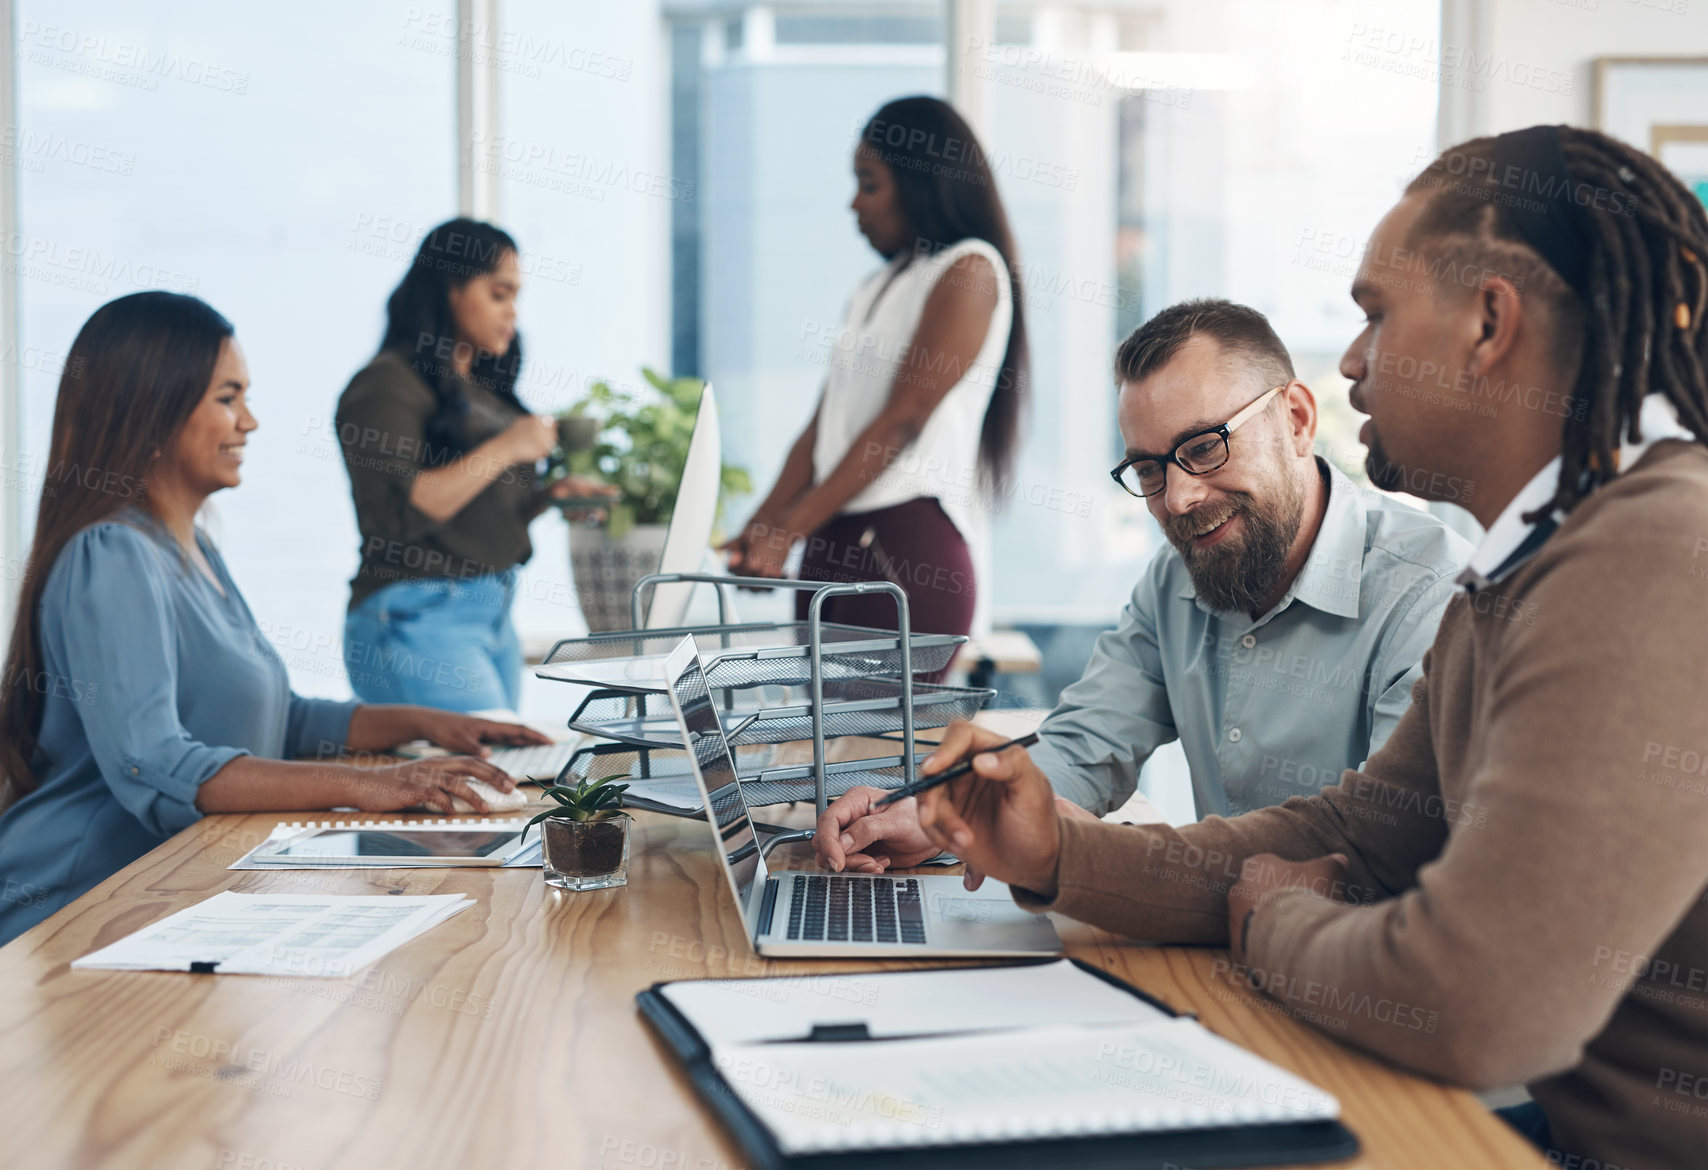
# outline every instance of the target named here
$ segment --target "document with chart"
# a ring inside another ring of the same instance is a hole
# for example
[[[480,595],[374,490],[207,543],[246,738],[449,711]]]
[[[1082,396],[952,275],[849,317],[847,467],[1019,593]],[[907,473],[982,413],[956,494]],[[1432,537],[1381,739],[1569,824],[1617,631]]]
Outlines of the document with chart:
[[[149,926],[70,964],[81,969],[150,970],[343,978],[358,970],[475,903],[464,895],[366,896],[242,894],[226,891]]]

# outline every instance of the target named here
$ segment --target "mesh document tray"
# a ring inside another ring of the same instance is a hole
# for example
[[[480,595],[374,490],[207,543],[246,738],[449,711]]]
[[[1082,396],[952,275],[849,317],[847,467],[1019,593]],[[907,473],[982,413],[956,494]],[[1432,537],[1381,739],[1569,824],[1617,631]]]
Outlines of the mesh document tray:
[[[732,746],[787,743],[813,738],[810,691],[806,686],[778,687],[716,688],[711,693],[720,703],[720,719]],[[589,696],[568,723],[573,730],[640,747],[682,747],[680,731],[666,700],[659,696],[634,696],[605,691]],[[865,678],[825,682],[823,732],[827,739],[849,736],[881,736],[899,734],[903,729],[903,684],[899,678]],[[916,683],[911,690],[915,730],[942,727],[955,720],[971,718],[995,697],[996,691]]]
[[[535,672],[538,677],[633,693],[661,693],[665,690],[664,661],[685,635],[696,635],[709,685],[716,687],[763,685],[802,685],[810,681],[810,639],[808,622],[787,622],[616,632],[558,641]],[[900,637],[893,631],[827,622],[820,625],[823,677],[828,680],[881,674],[896,675],[901,669]],[[946,669],[966,636],[912,633],[908,641],[913,673],[936,673]]]
[[[695,817],[703,816],[703,805],[685,752],[679,749],[639,749],[613,744],[578,753],[561,782],[576,783],[583,779],[615,778],[628,781],[632,787],[621,795],[624,807]],[[737,766],[746,800],[755,806],[814,801],[816,793],[811,763],[767,768],[768,747],[757,745],[736,751]],[[887,789],[900,787],[905,781],[900,754],[871,759],[834,762],[826,765],[826,794],[833,799],[860,784]],[[916,753],[916,767],[929,754]]]

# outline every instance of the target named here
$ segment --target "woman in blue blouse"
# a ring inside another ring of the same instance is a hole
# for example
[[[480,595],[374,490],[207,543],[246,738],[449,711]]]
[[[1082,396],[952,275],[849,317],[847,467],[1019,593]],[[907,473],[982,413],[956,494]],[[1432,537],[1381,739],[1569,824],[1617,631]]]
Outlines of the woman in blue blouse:
[[[291,693],[284,663],[260,630],[216,550],[194,519],[212,493],[238,485],[246,437],[258,426],[247,405],[248,371],[229,322],[196,297],[147,291],[115,300],[97,310],[78,334],[65,364],[53,421],[50,459],[0,693],[0,943],[11,939],[206,813],[355,808],[382,812],[424,805],[450,812],[453,795],[487,812],[466,781],[472,776],[508,792],[511,778],[481,759],[483,741],[544,742],[529,729],[426,708],[305,699]],[[370,770],[336,762],[341,749],[380,751],[420,737],[465,754]]]

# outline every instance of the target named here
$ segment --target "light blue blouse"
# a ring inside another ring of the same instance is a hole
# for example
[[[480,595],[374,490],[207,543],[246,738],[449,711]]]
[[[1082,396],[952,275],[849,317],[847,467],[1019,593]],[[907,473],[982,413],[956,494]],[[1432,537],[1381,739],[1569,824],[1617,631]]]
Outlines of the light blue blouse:
[[[188,560],[168,531],[148,514],[134,508],[77,533],[57,558],[47,577],[38,615],[43,671],[33,682],[43,694],[42,724],[32,766],[39,786],[0,816],[0,943],[7,942],[202,816],[194,804],[200,785],[239,755],[278,759],[331,753],[344,744],[355,703],[301,698],[291,692],[284,662],[262,633],[211,541],[198,532],[198,540],[225,594]]]

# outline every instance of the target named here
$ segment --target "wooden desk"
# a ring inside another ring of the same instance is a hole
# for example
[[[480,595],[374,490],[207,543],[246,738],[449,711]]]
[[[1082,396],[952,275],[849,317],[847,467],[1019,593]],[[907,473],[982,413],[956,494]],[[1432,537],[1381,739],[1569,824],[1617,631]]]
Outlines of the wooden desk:
[[[136,1167],[142,1170],[298,1170],[391,1168],[477,1170],[728,1170],[745,1164],[636,1014],[633,994],[656,980],[869,969],[859,962],[769,962],[752,956],[701,822],[638,814],[627,888],[570,895],[545,887],[537,870],[231,871],[223,868],[264,837],[278,815],[213,816],[185,831],[0,951],[0,1165],[16,1167]],[[1199,1015],[1209,1026],[1335,1093],[1365,1148],[1355,1167],[1542,1167],[1541,1159],[1472,1096],[1399,1073],[1285,1017],[1277,1004],[1228,984],[1224,951],[1139,946],[1077,924],[1058,923],[1073,953]],[[249,892],[470,893],[480,903],[347,980],[71,971],[70,960],[226,888]]]

